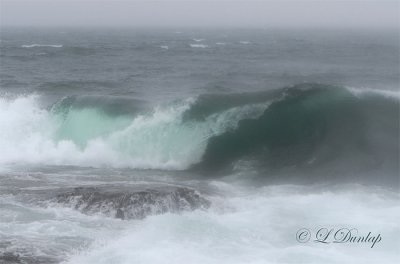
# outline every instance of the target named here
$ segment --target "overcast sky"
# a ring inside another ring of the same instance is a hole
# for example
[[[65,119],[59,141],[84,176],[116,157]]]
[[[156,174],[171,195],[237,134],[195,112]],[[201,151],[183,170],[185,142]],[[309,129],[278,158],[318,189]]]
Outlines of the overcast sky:
[[[128,0],[0,0],[1,26],[107,26],[120,26],[136,27],[151,26],[176,27],[198,26],[203,27],[371,27],[375,28],[388,27],[399,27],[399,6],[400,0],[376,0],[372,1],[364,0],[347,1],[341,0],[281,0],[239,1],[217,0],[212,1],[196,0],[183,1],[169,0],[150,1]]]

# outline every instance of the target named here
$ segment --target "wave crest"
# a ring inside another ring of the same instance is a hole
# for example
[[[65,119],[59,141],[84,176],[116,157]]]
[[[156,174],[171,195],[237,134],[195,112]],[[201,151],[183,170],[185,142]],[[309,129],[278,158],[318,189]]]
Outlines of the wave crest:
[[[27,96],[9,100],[0,97],[0,118],[3,128],[0,132],[1,164],[22,163],[91,166],[125,167],[147,169],[164,169],[179,170],[194,168],[208,171],[228,167],[238,161],[249,159],[270,170],[292,167],[306,169],[318,167],[327,169],[328,164],[335,164],[334,168],[345,171],[350,168],[379,169],[387,171],[391,174],[398,171],[399,102],[393,94],[389,97],[379,92],[364,91],[355,93],[354,89],[316,84],[302,84],[287,88],[247,94],[205,95],[150,109],[142,102],[133,99],[106,97],[68,97],[55,104],[48,110],[39,107],[37,96]]]

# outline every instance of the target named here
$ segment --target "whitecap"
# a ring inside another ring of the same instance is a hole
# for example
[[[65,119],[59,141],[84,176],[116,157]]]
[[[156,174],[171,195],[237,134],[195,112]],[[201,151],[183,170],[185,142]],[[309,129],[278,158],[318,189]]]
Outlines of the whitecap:
[[[190,44],[190,47],[195,48],[207,48],[208,46],[209,45],[201,44]]]
[[[21,45],[22,48],[28,48],[43,47],[59,48],[62,48],[63,46],[64,45],[56,44],[31,44],[27,45]]]
[[[400,99],[400,91],[387,90],[379,89],[365,88],[347,87],[348,90],[354,95],[358,97],[374,94],[383,96],[386,98],[391,98]]]

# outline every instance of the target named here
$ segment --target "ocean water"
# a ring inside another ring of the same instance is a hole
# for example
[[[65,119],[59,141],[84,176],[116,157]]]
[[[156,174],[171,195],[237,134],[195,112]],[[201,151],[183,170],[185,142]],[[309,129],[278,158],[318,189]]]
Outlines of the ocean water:
[[[399,90],[399,33],[394,31],[353,30],[215,29],[78,29],[2,28],[0,36],[0,263],[69,263],[73,264],[114,263],[398,263],[400,259],[399,150],[400,95]],[[347,240],[346,233],[359,240]]]

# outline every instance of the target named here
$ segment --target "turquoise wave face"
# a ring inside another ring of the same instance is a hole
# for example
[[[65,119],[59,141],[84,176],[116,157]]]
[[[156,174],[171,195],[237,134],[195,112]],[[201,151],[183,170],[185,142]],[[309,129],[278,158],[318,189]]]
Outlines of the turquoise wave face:
[[[56,103],[48,110],[40,108],[35,97],[21,97],[14,100],[1,100],[1,106],[5,127],[2,131],[1,144],[4,153],[1,157],[0,162],[5,163],[23,162],[101,167],[101,166],[182,170],[192,168],[208,171],[230,168],[239,162],[248,160],[255,161],[257,166],[273,170],[285,168],[307,169],[324,168],[326,172],[333,167],[342,172],[366,169],[374,169],[392,174],[397,171],[399,102],[397,95],[370,91],[360,93],[348,88],[316,84],[302,84],[286,88],[256,93],[221,95],[203,95],[199,97],[174,102],[168,105],[149,108],[141,101],[115,97],[68,97]]]
[[[94,108],[85,108],[83,109],[75,109],[69,110],[65,116],[54,116],[56,124],[58,123],[54,138],[57,142],[64,140],[70,140],[82,149],[85,148],[90,140],[98,138],[105,138],[111,135],[113,132],[121,130],[129,126],[132,121],[132,118],[128,116],[112,116],[108,115],[102,111]]]

